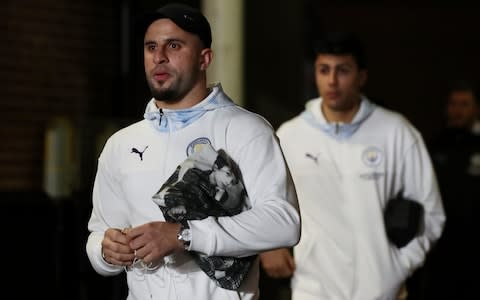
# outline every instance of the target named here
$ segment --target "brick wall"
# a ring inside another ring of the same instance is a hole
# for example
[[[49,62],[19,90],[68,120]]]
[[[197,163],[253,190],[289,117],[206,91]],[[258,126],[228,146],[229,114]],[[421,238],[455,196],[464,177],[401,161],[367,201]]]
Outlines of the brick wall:
[[[64,116],[81,123],[87,116],[109,112],[113,94],[113,80],[117,71],[118,52],[118,4],[114,8],[113,1],[25,0],[14,0],[0,2],[0,102],[0,190],[41,190],[43,168],[44,130],[50,119],[59,116]]]

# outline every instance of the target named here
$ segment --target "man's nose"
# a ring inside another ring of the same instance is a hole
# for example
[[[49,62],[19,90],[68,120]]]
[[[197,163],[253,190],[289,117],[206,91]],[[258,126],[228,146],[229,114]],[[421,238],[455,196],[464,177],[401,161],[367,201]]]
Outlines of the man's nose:
[[[157,64],[164,63],[168,61],[168,60],[165,49],[162,47],[158,47],[154,53],[154,62]]]

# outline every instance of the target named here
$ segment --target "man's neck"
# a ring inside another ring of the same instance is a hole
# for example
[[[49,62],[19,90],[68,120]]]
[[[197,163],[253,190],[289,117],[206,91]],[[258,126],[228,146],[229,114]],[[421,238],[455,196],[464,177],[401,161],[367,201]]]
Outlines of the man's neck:
[[[332,110],[327,107],[323,105],[322,105],[321,109],[324,116],[328,123],[343,123],[347,124],[351,123],[353,119],[359,110],[360,108],[360,102],[353,107],[347,110],[343,110],[339,111]]]

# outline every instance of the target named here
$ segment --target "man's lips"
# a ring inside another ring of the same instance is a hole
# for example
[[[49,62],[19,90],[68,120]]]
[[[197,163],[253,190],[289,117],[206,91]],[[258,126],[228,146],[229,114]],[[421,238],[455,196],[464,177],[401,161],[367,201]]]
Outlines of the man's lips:
[[[154,76],[153,76],[155,80],[160,81],[165,81],[170,76],[169,73],[165,72],[158,72],[154,73]]]
[[[334,99],[339,97],[340,93],[338,92],[326,92],[325,95],[327,98]]]

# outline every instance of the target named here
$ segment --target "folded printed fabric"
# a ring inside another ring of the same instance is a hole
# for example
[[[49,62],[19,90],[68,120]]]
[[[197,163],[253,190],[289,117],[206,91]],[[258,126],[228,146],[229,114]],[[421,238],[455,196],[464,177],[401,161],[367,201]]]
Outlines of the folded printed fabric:
[[[218,217],[235,215],[247,208],[248,197],[235,164],[221,151],[217,152],[209,143],[196,147],[195,151],[182,162],[152,198],[155,203],[160,207],[166,221],[171,222],[185,223],[189,220],[199,220],[211,216]],[[190,250],[191,255],[202,270],[221,287],[232,290],[237,289],[247,274],[256,256],[241,257],[207,256]]]

